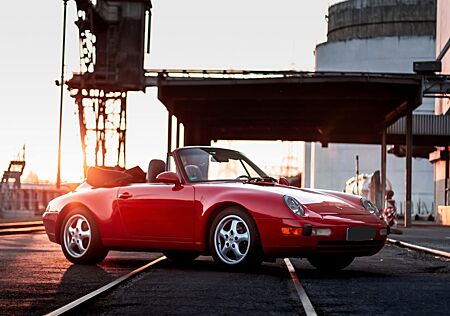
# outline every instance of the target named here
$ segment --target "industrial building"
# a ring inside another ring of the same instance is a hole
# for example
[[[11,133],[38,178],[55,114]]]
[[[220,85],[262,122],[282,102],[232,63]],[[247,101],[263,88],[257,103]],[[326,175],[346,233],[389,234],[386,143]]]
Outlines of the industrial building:
[[[315,52],[316,58],[316,71],[339,71],[346,72],[359,71],[393,73],[413,73],[413,62],[433,60],[436,55],[436,0],[350,0],[336,3],[329,8],[327,42],[317,45]],[[310,175],[306,185],[328,189],[343,190],[347,180],[355,174],[356,155],[359,157],[359,173],[372,173],[380,168],[380,145],[370,145],[330,144],[325,148],[319,143],[306,144],[306,175]],[[413,160],[412,214],[434,214],[435,206],[433,164],[429,162],[427,153],[420,158],[417,154]],[[399,211],[403,213],[405,196],[405,159],[391,154],[387,157],[387,177],[392,184]],[[431,98],[424,98],[422,105],[414,111],[414,121],[422,119],[424,115],[434,115],[435,101]],[[355,123],[368,114],[362,111],[359,116],[353,117]],[[396,128],[396,123],[388,128],[387,133]]]

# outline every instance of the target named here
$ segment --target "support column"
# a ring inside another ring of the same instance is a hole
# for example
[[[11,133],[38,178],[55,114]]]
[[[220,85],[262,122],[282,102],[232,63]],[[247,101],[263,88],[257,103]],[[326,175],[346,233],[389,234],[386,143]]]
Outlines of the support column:
[[[406,117],[406,178],[405,185],[406,183],[405,192],[405,201],[404,224],[405,227],[411,227],[412,202],[411,200],[412,196],[412,156],[413,134],[413,117],[412,110],[409,110]]]
[[[167,152],[168,154],[171,153],[172,149],[172,114],[169,110],[168,113],[168,123],[167,143]]]
[[[176,133],[176,148],[179,148],[180,146],[180,123],[178,119],[177,118]]]
[[[310,185],[311,175],[311,142],[304,142],[304,165],[302,179],[302,187],[304,188],[308,188],[312,185]]]
[[[444,155],[445,153],[445,172],[444,185],[445,189],[444,193],[444,205],[446,206],[450,205],[449,201],[449,197],[450,187],[449,189],[450,183],[450,178],[449,180],[450,174],[450,163],[449,150],[449,146],[447,146],[446,145]]]
[[[315,156],[316,148],[316,144],[315,142],[311,142],[311,152],[310,171],[310,188],[315,188],[315,161],[316,157]]]
[[[381,157],[381,204],[383,209],[385,205],[386,188],[386,184],[387,162],[387,142],[386,138],[387,128],[386,126],[383,126],[382,132]]]

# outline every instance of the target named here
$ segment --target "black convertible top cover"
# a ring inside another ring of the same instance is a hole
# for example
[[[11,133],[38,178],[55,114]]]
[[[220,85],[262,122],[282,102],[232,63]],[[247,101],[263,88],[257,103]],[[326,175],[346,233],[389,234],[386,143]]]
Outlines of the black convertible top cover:
[[[146,174],[140,167],[136,166],[136,167],[122,171],[101,168],[99,167],[90,167],[87,172],[86,182],[90,185],[94,187],[113,187],[127,185],[133,183],[141,183],[145,182],[145,178]]]

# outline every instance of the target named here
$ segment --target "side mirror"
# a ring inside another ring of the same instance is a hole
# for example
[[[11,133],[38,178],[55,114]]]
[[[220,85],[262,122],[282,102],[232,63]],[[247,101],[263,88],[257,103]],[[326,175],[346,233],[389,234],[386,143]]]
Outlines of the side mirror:
[[[279,182],[280,185],[289,186],[290,186],[290,184],[288,180],[284,177],[280,177],[278,182]]]
[[[177,187],[181,186],[181,184],[180,180],[178,176],[175,172],[166,171],[161,173],[156,176],[156,182],[159,183],[165,183],[174,184],[176,188]]]

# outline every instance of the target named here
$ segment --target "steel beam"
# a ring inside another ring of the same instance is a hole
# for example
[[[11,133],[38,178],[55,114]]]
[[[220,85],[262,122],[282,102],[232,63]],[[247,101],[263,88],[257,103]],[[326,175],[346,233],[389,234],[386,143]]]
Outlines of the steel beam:
[[[412,131],[413,129],[412,110],[407,112],[406,121],[406,163],[405,200],[404,225],[406,227],[411,227],[412,202],[411,200],[412,196],[412,155],[413,135]]]
[[[423,97],[431,97],[448,98],[448,94],[450,94],[450,76],[443,75],[443,76],[434,75],[432,76],[424,76],[423,81]]]
[[[178,119],[177,118],[176,131],[176,148],[179,148],[180,146],[180,123]]]
[[[63,32],[62,30],[63,36],[62,43],[61,66],[61,70],[60,91],[60,96],[59,119],[58,142],[57,168],[56,186],[59,190],[61,183],[61,154],[62,132],[63,106],[64,86],[64,78],[65,56],[66,35],[67,5],[67,0],[63,0]]]
[[[387,128],[385,125],[382,130],[381,153],[381,204],[383,209],[385,206],[386,187],[386,183],[387,155],[387,138],[386,136],[387,132]]]

